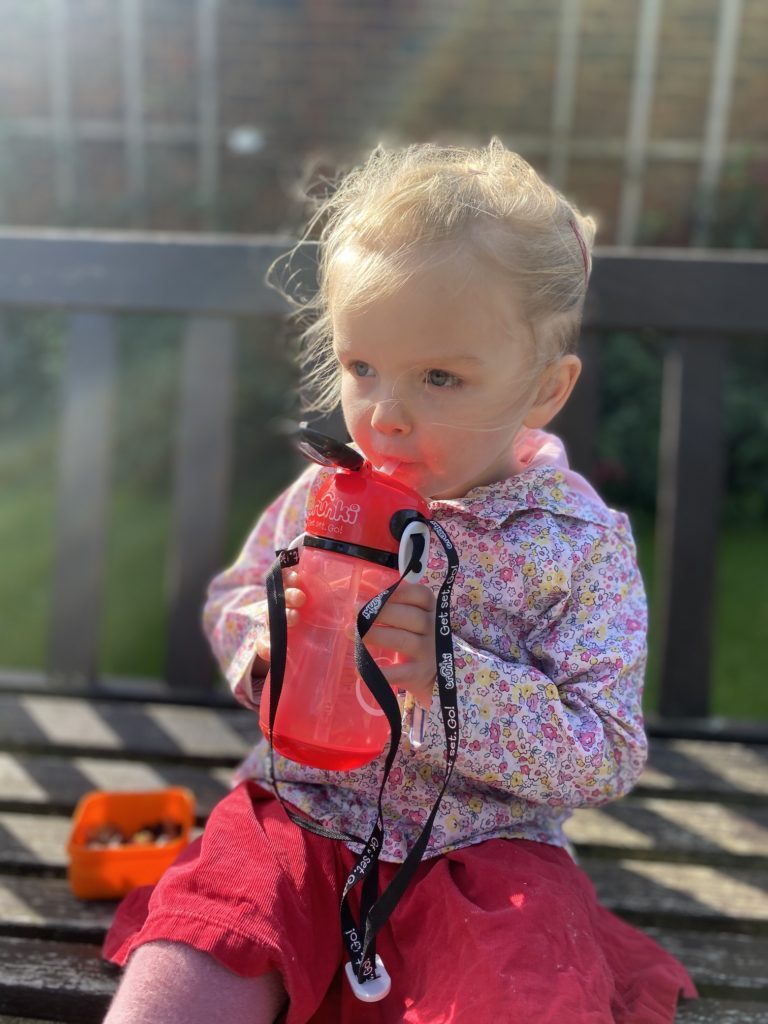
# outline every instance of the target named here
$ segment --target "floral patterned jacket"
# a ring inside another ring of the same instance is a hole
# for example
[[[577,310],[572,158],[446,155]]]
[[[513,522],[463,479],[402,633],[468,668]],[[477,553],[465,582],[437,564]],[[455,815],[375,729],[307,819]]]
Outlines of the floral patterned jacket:
[[[628,791],[642,772],[647,750],[640,705],[646,653],[646,601],[627,517],[608,508],[581,476],[568,469],[562,445],[554,436],[537,431],[523,431],[514,446],[522,471],[501,482],[473,489],[463,498],[431,502],[431,513],[454,541],[462,562],[453,588],[452,618],[460,723],[460,745],[453,776],[432,831],[427,857],[499,836],[567,845],[562,826],[575,806],[610,802]],[[212,580],[203,620],[215,653],[237,699],[257,709],[261,686],[250,679],[255,639],[266,627],[265,574],[276,552],[302,532],[307,494],[320,469],[312,466],[263,513],[235,564]],[[438,793],[445,766],[445,739],[438,696],[435,691],[422,746],[411,748],[406,727],[385,792],[384,860],[402,861],[417,837]],[[304,767],[275,755],[275,772],[283,797],[321,823],[364,837],[373,825],[384,757],[346,774]],[[266,782],[266,743],[262,740],[239,768],[236,778]],[[426,579],[437,591],[446,571],[445,555],[433,544]],[[410,698],[401,701],[407,720]]]

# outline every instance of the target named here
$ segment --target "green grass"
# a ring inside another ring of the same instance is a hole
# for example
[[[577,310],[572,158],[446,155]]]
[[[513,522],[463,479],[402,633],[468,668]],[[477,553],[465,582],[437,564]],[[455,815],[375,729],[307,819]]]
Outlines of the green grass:
[[[50,612],[55,494],[52,438],[41,433],[25,443],[4,438],[0,451],[0,550],[2,557],[0,572],[0,665],[38,667],[44,664]]]
[[[743,527],[732,525],[723,530],[719,539],[712,644],[711,714],[736,718],[768,720],[768,691],[762,659],[763,638],[768,634],[768,590],[766,583],[768,564],[768,531],[755,525]],[[648,591],[651,627],[645,703],[647,709],[655,708],[658,694],[657,652],[654,640],[654,551],[653,524],[638,518],[635,528],[639,563]]]

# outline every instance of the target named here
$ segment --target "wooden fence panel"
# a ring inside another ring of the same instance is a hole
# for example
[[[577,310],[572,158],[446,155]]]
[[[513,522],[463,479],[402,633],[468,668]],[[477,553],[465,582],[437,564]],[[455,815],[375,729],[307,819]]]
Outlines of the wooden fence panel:
[[[660,649],[660,713],[665,716],[702,717],[708,715],[712,652],[713,604],[716,577],[717,543],[723,467],[723,407],[725,344],[721,339],[680,338],[668,351],[664,369],[659,465],[656,560],[658,622],[656,626]]]
[[[113,317],[100,313],[77,313],[70,318],[66,349],[59,456],[59,474],[49,664],[54,673],[76,674],[92,678],[97,674],[102,615],[107,508],[109,486],[117,340]]]
[[[222,568],[224,541],[229,505],[232,452],[232,428],[236,351],[235,324],[230,320],[198,317],[190,319],[184,341],[178,438],[175,465],[174,500],[171,536],[169,645],[167,675],[171,688],[199,692],[211,687],[214,677],[213,661],[201,628],[201,612],[207,585],[214,574]]]

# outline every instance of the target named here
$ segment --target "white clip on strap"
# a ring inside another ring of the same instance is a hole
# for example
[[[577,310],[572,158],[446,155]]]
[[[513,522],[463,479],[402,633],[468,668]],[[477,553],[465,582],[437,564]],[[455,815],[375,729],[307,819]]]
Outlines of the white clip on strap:
[[[370,1003],[379,1001],[386,997],[391,988],[391,979],[383,964],[381,957],[377,954],[375,958],[375,970],[377,976],[362,983],[358,981],[352,964],[347,961],[345,968],[347,978],[354,994],[359,1000]]]
[[[415,521],[406,526],[401,537],[398,554],[398,571],[402,575],[409,564],[413,551],[413,543],[412,539],[416,534],[424,538],[424,550],[420,560],[420,565],[404,577],[407,582],[418,582],[425,572],[429,557],[430,531],[426,523]]]

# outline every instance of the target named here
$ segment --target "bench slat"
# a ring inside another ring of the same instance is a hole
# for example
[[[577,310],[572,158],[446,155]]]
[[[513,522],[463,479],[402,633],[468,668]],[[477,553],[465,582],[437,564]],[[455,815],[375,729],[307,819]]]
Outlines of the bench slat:
[[[662,862],[627,858],[619,860],[581,856],[580,865],[590,877],[602,902],[617,913],[633,920],[650,924],[667,923],[674,918],[680,928],[688,921],[693,928],[700,924],[729,920],[742,922],[745,929],[763,933],[768,932],[768,869],[728,867]]]
[[[0,748],[13,751],[27,748],[45,752],[47,746],[68,753],[121,753],[129,757],[158,757],[197,758],[200,763],[218,759],[224,764],[236,761],[244,756],[259,736],[256,715],[236,707],[219,711],[202,707],[147,703],[91,702],[58,697],[0,695]]]
[[[747,991],[759,998],[768,991],[768,937],[722,932],[701,932],[668,928],[644,927],[644,931],[675,956],[689,969],[698,987],[710,990],[734,990]]]
[[[0,231],[0,304],[37,308],[87,308],[140,312],[195,313],[245,316],[286,312],[286,301],[264,283],[264,275],[273,259],[295,246],[294,238],[269,237],[241,239],[225,236],[120,233],[116,232],[67,232],[16,230]]]
[[[768,1019],[768,1008],[764,1002],[745,1002],[702,999],[695,1001],[687,1001],[681,1005],[676,1018],[676,1024],[765,1024]]]
[[[671,800],[631,797],[603,807],[578,809],[567,824],[566,831],[571,841],[586,852],[601,849],[604,856],[612,852],[618,855],[644,852],[697,862],[733,858],[752,858],[768,867],[768,806],[724,806],[717,803],[694,800]]]
[[[114,914],[116,903],[111,901],[81,901],[73,895],[66,879],[0,875],[0,933],[8,936],[43,938],[49,941],[77,941],[100,944]]]
[[[649,763],[640,780],[638,791],[672,792],[679,791],[689,794],[704,794],[742,801],[745,797],[768,798],[768,745],[728,742],[715,742],[704,740],[673,740],[654,738],[650,745]]]
[[[97,946],[80,943],[47,942],[4,937],[0,939],[0,1009],[7,1014],[23,1015],[76,1024],[100,1024],[117,984],[117,972],[102,963]]]
[[[155,764],[117,759],[71,758],[51,756],[17,755],[0,752],[0,810],[21,812],[43,810],[63,815],[71,815],[77,802],[84,793],[94,789],[129,791],[151,790],[171,786],[185,786],[195,794],[198,814],[207,816],[212,808],[229,790],[232,771],[229,767],[202,768],[193,765]]]
[[[14,1016],[7,1016],[3,1014],[0,1014],[0,1024],[56,1024],[56,1022],[52,1022],[49,1020],[43,1020],[40,1018],[34,1018]]]
[[[71,819],[67,817],[30,815],[13,813],[0,814],[0,868],[7,871],[15,871],[34,868],[38,872],[47,870],[62,871],[66,866],[66,846],[71,828]]]

